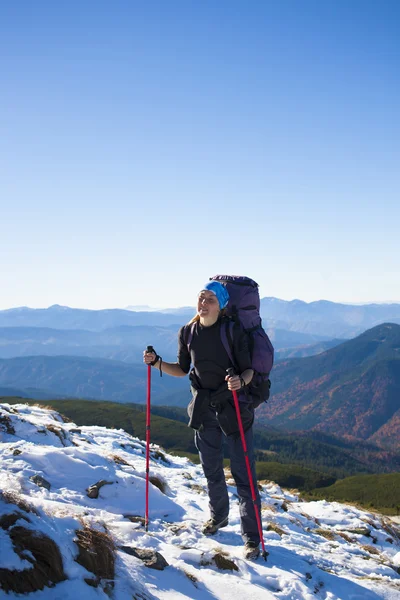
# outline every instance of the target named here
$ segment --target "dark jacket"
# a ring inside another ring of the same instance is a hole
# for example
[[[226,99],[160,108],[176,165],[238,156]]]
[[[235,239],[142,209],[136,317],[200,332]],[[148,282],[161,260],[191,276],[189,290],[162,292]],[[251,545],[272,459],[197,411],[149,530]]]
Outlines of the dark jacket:
[[[221,428],[226,435],[238,434],[239,430],[232,394],[228,389],[225,379],[227,369],[233,366],[222,343],[220,330],[221,326],[225,326],[221,317],[215,324],[206,328],[199,323],[195,326],[189,350],[187,345],[189,325],[180,328],[179,334],[178,362],[184,372],[189,373],[191,363],[193,367],[190,373],[192,399],[188,406],[189,426],[195,429],[200,429],[206,414],[210,407],[214,408]],[[240,373],[251,368],[251,362],[246,333],[240,331],[234,338],[233,342],[234,358]],[[251,399],[244,392],[240,392],[239,396],[243,425],[246,431],[252,424],[254,419],[254,412],[251,405]]]

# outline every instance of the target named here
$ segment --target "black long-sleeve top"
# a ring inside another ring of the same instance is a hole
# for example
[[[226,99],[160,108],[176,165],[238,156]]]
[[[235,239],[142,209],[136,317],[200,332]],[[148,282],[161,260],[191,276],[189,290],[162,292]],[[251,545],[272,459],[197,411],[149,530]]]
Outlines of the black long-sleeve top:
[[[224,383],[227,369],[233,366],[222,342],[220,328],[226,324],[219,318],[216,323],[211,326],[203,326],[199,321],[195,325],[189,351],[187,345],[187,339],[191,325],[186,325],[179,329],[177,362],[185,373],[189,373],[192,364],[196,382],[201,389],[216,390]],[[247,336],[243,331],[233,336],[233,355],[240,375],[244,370],[252,369]]]

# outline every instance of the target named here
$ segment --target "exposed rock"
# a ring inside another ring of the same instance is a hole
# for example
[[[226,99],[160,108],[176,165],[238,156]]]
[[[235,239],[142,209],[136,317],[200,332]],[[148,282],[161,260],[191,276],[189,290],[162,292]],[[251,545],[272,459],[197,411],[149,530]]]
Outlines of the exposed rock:
[[[0,429],[2,429],[8,434],[14,435],[15,434],[15,430],[12,424],[11,420],[9,416],[1,413],[0,418]]]
[[[101,579],[113,580],[115,573],[115,546],[109,534],[97,530],[89,527],[76,531],[77,539],[74,540],[79,549],[78,557],[74,560],[96,576],[95,582],[98,584]],[[92,583],[86,582],[90,585],[96,585],[93,580],[88,580]]]
[[[201,494],[205,494],[206,492],[203,486],[199,484],[190,484],[190,488],[194,491]]]
[[[380,553],[377,549],[370,545],[362,545],[361,547],[366,551],[370,553],[370,554],[379,555]]]
[[[17,512],[9,514],[5,514],[0,517],[0,526],[3,530],[7,530],[15,524],[19,519],[23,519],[28,522],[30,522],[29,518],[18,512]]]
[[[168,465],[171,463],[170,462],[166,457],[164,453],[159,450],[152,450],[150,453],[150,457],[155,460],[160,460],[164,462],[164,463]]]
[[[46,425],[47,430],[53,433],[58,437],[61,442],[63,446],[66,446],[65,441],[67,438],[65,431],[60,427],[50,424]]]
[[[39,487],[43,487],[50,491],[51,487],[51,484],[41,476],[39,475],[34,475],[33,477],[32,475],[29,479]]]
[[[35,507],[31,505],[25,500],[17,493],[13,491],[0,491],[0,499],[4,500],[4,502],[15,505],[22,510],[29,513],[31,512],[37,515],[40,514]]]
[[[345,532],[354,534],[363,535],[367,537],[369,537],[371,532],[370,533],[370,529],[366,527],[359,527],[361,528],[349,529],[344,530]]]
[[[166,492],[168,488],[167,484],[161,477],[157,476],[150,476],[148,480],[164,494],[166,494]]]
[[[277,533],[277,534],[281,536],[285,534],[285,531],[275,523],[271,522],[270,522],[267,527],[266,530],[269,531],[273,531]]]
[[[314,530],[314,533],[319,535],[331,541],[335,540],[336,536],[334,531],[327,529],[319,528]]]
[[[153,569],[159,570],[163,570],[169,566],[167,562],[163,556],[159,552],[149,549],[136,548],[128,546],[120,546],[119,549],[126,553],[136,557],[143,561],[146,566]]]
[[[197,577],[193,574],[184,569],[183,568],[183,572],[186,576],[193,584],[197,589],[198,587],[197,585],[198,581]]]
[[[168,524],[167,527],[174,535],[177,535],[188,528],[187,527],[185,524]]]
[[[239,570],[236,564],[221,553],[218,553],[213,556],[213,559],[217,567],[222,570],[226,570],[237,571]]]
[[[145,518],[141,516],[137,515],[122,515],[129,520],[134,523],[140,523],[143,527],[145,524]]]
[[[90,498],[94,499],[98,498],[99,494],[99,490],[105,485],[110,485],[115,482],[109,482],[105,480],[101,480],[87,488],[87,496]]]
[[[66,579],[63,569],[63,565],[61,555],[57,544],[52,540],[43,534],[38,534],[31,530],[26,529],[23,527],[14,526],[10,531],[9,535],[15,551],[21,559],[28,560],[32,565],[29,569],[19,570],[0,568],[0,588],[7,593],[10,591],[20,594],[26,594],[41,590],[47,587],[52,587],[56,584]]]

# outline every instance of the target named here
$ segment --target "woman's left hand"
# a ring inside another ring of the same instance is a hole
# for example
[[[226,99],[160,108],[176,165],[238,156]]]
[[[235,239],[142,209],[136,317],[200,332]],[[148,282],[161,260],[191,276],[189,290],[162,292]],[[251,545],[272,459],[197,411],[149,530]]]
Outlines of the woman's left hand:
[[[231,391],[237,391],[242,388],[240,377],[239,375],[230,376],[228,375],[224,378],[227,382],[228,389]]]

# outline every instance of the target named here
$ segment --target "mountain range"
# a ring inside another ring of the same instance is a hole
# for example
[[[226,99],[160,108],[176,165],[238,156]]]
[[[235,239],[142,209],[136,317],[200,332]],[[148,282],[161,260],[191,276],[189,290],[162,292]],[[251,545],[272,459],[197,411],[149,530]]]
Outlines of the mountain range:
[[[299,300],[287,301],[272,297],[261,298],[261,314],[265,328],[281,329],[320,336],[326,340],[334,338],[351,338],[374,326],[384,322],[400,323],[400,303],[386,304],[351,305],[321,300],[309,303]],[[147,312],[118,309],[92,310],[71,308],[58,305],[43,309],[34,309],[26,307],[20,307],[0,311],[0,327],[48,327],[56,329],[84,329],[92,331],[99,331],[124,325],[133,326],[139,325],[158,326],[181,325],[189,321],[195,312],[194,307],[173,308]]]
[[[386,323],[366,331],[362,334],[327,351],[311,357],[281,361],[275,365],[271,378],[273,382],[273,392],[270,402],[256,411],[259,421],[292,430],[308,430],[313,429],[349,438],[367,440],[388,448],[400,448],[400,324]]]
[[[271,374],[272,390],[270,401],[257,410],[257,419],[260,424],[268,424],[288,430],[314,430],[371,442],[394,451],[400,449],[400,324],[386,323],[368,330],[356,337],[314,356],[284,360],[276,363]],[[67,356],[35,356],[0,360],[0,386],[5,389],[12,388],[32,397],[49,397],[49,394],[112,400],[120,402],[145,402],[146,368],[141,364],[130,364],[119,361]],[[180,406],[186,406],[189,398],[189,384],[186,378],[160,377],[154,369],[152,403]],[[39,395],[32,393],[36,387]]]
[[[25,356],[56,356],[60,355],[81,356],[96,358],[104,358],[126,362],[141,362],[143,349],[152,344],[160,355],[171,361],[175,359],[177,351],[177,340],[179,325],[155,326],[142,325],[134,326],[122,325],[98,331],[93,331],[81,329],[57,329],[46,327],[0,327],[0,358],[9,358]],[[281,330],[267,329],[268,333],[276,351],[276,359],[299,356],[307,356],[312,355],[339,344],[342,340],[327,340],[315,335]]]

